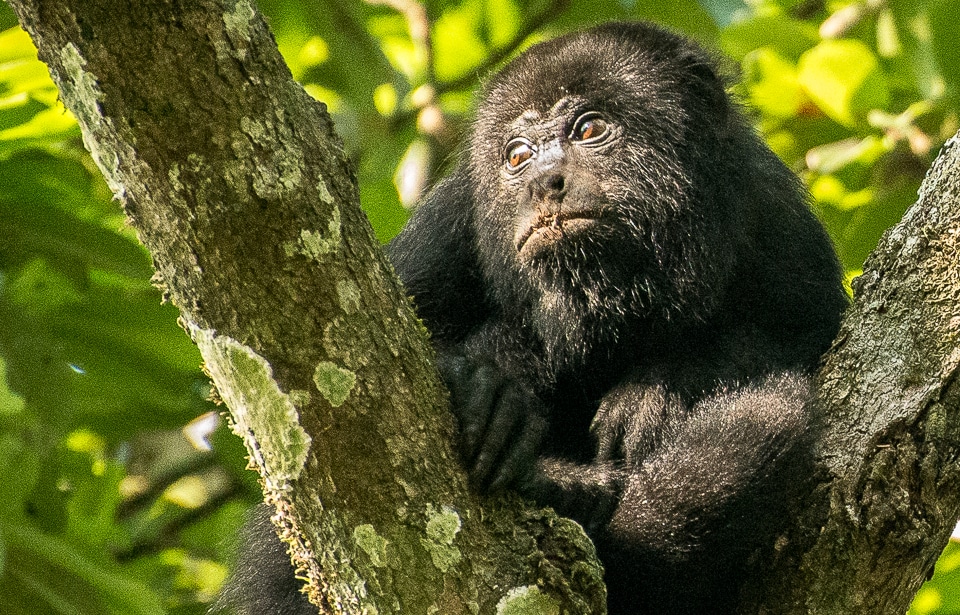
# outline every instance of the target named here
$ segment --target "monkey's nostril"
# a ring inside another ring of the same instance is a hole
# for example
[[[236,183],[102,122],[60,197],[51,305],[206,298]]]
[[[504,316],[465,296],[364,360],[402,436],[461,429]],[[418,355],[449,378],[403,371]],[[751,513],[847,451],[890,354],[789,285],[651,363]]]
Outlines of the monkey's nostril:
[[[538,201],[546,200],[553,201],[559,201],[564,197],[566,186],[565,175],[558,173],[553,173],[536,178],[532,181],[528,189],[531,198]]]

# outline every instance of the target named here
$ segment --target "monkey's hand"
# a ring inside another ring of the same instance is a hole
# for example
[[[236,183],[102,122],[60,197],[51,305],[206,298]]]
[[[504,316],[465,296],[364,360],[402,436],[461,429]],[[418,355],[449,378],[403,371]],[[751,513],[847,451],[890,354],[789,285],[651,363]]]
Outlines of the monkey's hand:
[[[438,357],[438,366],[451,394],[451,407],[458,421],[460,433],[460,453],[472,485],[481,492],[520,487],[531,479],[548,425],[546,407],[534,393],[506,375],[491,362],[467,357],[459,354],[441,352]]]

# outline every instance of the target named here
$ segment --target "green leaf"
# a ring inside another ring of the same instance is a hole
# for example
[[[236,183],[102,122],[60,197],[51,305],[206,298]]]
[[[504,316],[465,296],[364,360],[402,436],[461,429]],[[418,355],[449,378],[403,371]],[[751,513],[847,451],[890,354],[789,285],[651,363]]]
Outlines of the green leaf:
[[[650,20],[662,25],[682,31],[702,42],[709,42],[715,40],[720,31],[716,21],[711,13],[704,7],[704,3],[696,0],[675,0],[671,2],[663,2],[659,0],[631,0],[621,2],[625,5],[634,6],[630,12],[632,17]],[[596,6],[596,2],[583,2],[591,6]]]
[[[933,55],[949,93],[957,100],[960,99],[960,46],[957,42],[957,29],[960,22],[960,0],[943,0],[932,4],[928,11]]]
[[[14,417],[18,415],[23,411],[25,403],[22,397],[10,389],[8,383],[6,373],[6,363],[2,356],[0,356],[0,420]],[[0,451],[5,450],[0,446]]]
[[[926,582],[917,594],[907,615],[931,615],[935,613],[946,615],[960,612],[960,543],[952,540],[947,546],[936,565],[935,576],[930,580]]]
[[[745,56],[743,62],[743,85],[747,90],[751,105],[768,115],[776,117],[790,117],[797,114],[804,100],[803,92],[800,86],[795,66],[774,50],[766,47],[752,51]]]
[[[11,268],[42,256],[52,267],[65,274],[77,285],[81,286],[87,283],[87,266],[133,279],[146,280],[153,273],[146,253],[130,233],[122,234],[116,231],[123,228],[121,214],[116,204],[100,198],[94,192],[101,184],[100,178],[93,179],[86,168],[68,159],[33,152],[21,154],[0,162],[0,236],[7,238],[0,252],[0,268]]]
[[[391,239],[398,233],[405,223],[410,214],[400,205],[394,181],[389,177],[376,179],[372,178],[360,187],[361,202],[364,203],[364,210],[370,220],[379,241],[384,244]],[[369,208],[366,204],[373,204]]]
[[[28,498],[32,494],[39,479],[41,461],[39,451],[29,446],[23,437],[14,433],[0,433],[0,519],[22,515]]]
[[[467,74],[485,61],[489,50],[488,46],[481,36],[481,31],[485,24],[485,15],[476,2],[467,2],[455,10],[448,10],[435,22],[433,30],[433,41],[435,53],[435,68],[437,76],[441,81],[449,81]]]
[[[5,297],[18,309],[32,311],[39,315],[44,316],[65,306],[80,301],[80,294],[68,278],[52,268],[42,259],[35,259],[22,268],[17,275],[5,286]]]
[[[24,148],[50,145],[81,134],[73,117],[59,101],[56,89],[45,66],[37,60],[36,51],[27,34],[19,28],[11,28],[0,33],[0,159]]]
[[[759,48],[771,48],[780,56],[794,63],[807,50],[814,46],[820,40],[816,29],[812,24],[801,22],[784,15],[766,15],[743,20],[735,23],[724,29],[720,37],[720,48],[728,55],[736,59],[743,59],[746,55]]]
[[[19,27],[14,27],[0,32],[0,71],[3,65],[10,62],[27,58],[36,60],[36,50],[28,34]]]
[[[10,559],[7,570],[9,576],[22,582],[18,594],[10,595],[8,585],[11,581],[8,577],[0,588],[0,607],[8,607],[4,603],[11,599],[34,604],[43,609],[34,612],[73,613],[92,612],[91,605],[100,603],[108,614],[164,615],[165,611],[158,597],[145,585],[120,574],[87,555],[65,540],[45,533],[24,522],[4,524],[0,530],[8,542],[9,550],[18,556]],[[53,578],[35,576],[38,567]]]
[[[425,46],[411,39],[407,22],[400,13],[387,13],[372,18],[368,25],[372,34],[377,38],[383,53],[395,70],[402,74],[409,83],[422,83],[427,67],[427,58]]]
[[[864,43],[856,40],[826,40],[802,55],[799,62],[799,81],[810,98],[828,117],[847,127],[855,127],[863,122],[867,113],[873,109],[885,109],[889,103],[890,94],[886,79],[880,68],[875,55]]]
[[[7,154],[22,149],[28,145],[39,145],[58,142],[80,135],[80,130],[75,118],[59,103],[56,107],[42,110],[37,112],[27,121],[5,130],[0,130],[0,148],[0,154]]]
[[[493,46],[498,47],[507,44],[515,35],[521,22],[521,8],[515,0],[486,0],[485,5],[485,18],[484,27],[487,31],[489,40]]]
[[[927,98],[937,98],[943,95],[944,85],[944,77],[941,73],[931,41],[932,29],[937,2],[930,2],[926,0],[888,0],[889,17],[881,16],[886,20],[892,20],[894,25],[892,35],[896,37],[896,50],[901,52],[901,56],[897,59],[904,64],[904,72],[908,77],[911,86],[917,89],[920,95]],[[940,33],[943,44],[950,45],[954,44],[955,21],[950,21]],[[946,19],[952,19],[948,10]]]

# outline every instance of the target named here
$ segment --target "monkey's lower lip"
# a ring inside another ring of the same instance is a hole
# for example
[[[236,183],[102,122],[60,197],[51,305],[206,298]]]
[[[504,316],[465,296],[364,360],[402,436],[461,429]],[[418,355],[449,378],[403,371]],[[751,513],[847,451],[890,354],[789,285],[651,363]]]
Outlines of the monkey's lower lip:
[[[516,247],[518,252],[536,251],[543,247],[550,245],[560,240],[565,236],[574,234],[597,223],[598,215],[593,212],[572,212],[548,221],[539,218],[516,237]]]

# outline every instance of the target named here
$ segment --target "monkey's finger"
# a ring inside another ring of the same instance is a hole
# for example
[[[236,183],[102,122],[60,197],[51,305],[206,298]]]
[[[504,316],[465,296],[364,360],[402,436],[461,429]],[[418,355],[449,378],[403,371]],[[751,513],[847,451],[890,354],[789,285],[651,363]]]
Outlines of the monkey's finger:
[[[494,491],[509,487],[524,479],[534,468],[548,424],[545,417],[535,412],[530,412],[527,416],[527,420],[515,442],[509,449],[490,485],[490,490]]]
[[[466,392],[453,408],[460,422],[461,451],[469,466],[480,453],[489,428],[490,415],[495,404],[502,384],[502,379],[498,371],[490,364],[481,364],[470,374]]]
[[[504,388],[494,406],[482,444],[471,472],[471,476],[478,486],[486,488],[494,470],[500,463],[508,442],[516,437],[516,433],[527,410],[529,396],[521,393],[516,387],[511,386]]]

